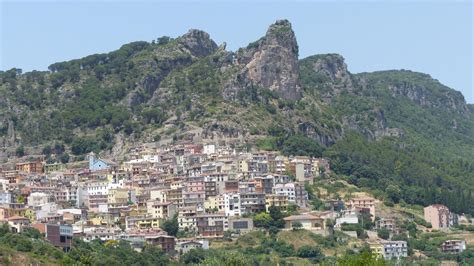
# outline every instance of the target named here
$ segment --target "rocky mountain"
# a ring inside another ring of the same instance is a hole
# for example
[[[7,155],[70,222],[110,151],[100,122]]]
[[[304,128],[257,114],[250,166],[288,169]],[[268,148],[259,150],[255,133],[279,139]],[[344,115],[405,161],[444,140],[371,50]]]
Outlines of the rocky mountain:
[[[235,56],[235,63],[239,69],[237,76],[237,83],[240,87],[259,86],[275,92],[282,98],[290,100],[297,100],[301,99],[301,88],[299,82],[298,51],[298,46],[295,35],[288,20],[280,20],[270,26],[265,36],[259,40],[248,45],[248,47],[240,49]]]
[[[47,71],[22,73],[19,68],[0,72],[0,155],[6,160],[17,155],[39,153],[46,147],[64,147],[71,160],[78,160],[90,150],[102,151],[104,156],[119,156],[131,145],[144,142],[210,138],[251,145],[257,148],[299,154],[329,157],[336,172],[359,186],[370,189],[388,197],[385,188],[389,185],[396,187],[399,195],[391,195],[393,201],[403,200],[415,204],[444,202],[458,211],[474,212],[472,208],[456,200],[456,196],[471,197],[474,187],[474,108],[466,103],[461,93],[443,85],[428,75],[404,70],[396,70],[354,74],[349,72],[342,56],[335,54],[315,55],[299,60],[297,42],[289,21],[280,20],[270,26],[265,36],[234,52],[226,50],[225,44],[218,45],[204,31],[192,30],[178,38],[163,37],[151,42],[132,42],[111,53],[91,55],[80,59],[52,64]],[[49,160],[70,159],[48,154]]]

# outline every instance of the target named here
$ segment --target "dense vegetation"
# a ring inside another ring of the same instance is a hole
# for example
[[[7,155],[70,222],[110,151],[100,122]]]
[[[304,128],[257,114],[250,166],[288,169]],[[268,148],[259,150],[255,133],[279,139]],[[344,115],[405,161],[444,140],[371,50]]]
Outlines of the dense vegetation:
[[[178,261],[172,260],[157,247],[146,245],[141,253],[136,252],[127,241],[119,241],[111,240],[104,242],[95,240],[89,243],[74,239],[72,250],[66,253],[44,241],[40,232],[33,228],[27,229],[20,234],[10,233],[9,228],[5,223],[0,229],[0,262],[4,265],[15,265],[10,256],[19,256],[24,253],[22,258],[25,263],[30,262],[52,265],[266,265],[270,264],[291,265],[295,259],[304,260],[314,263],[322,262],[330,265],[334,262],[333,258],[326,259],[322,252],[320,247],[333,247],[337,244],[335,238],[325,238],[309,233],[322,246],[304,245],[296,249],[290,244],[282,240],[277,240],[276,235],[267,235],[262,232],[254,232],[261,243],[257,249],[242,247],[239,243],[249,244],[254,238],[253,234],[241,237],[234,246],[218,249],[205,250],[201,249],[194,249],[180,257]],[[373,261],[379,263],[376,265],[387,265],[383,260],[377,259],[368,254],[362,253],[358,255],[343,256],[336,261],[342,265],[363,261]]]
[[[7,224],[0,226],[0,247],[4,247],[29,254],[40,261],[51,263],[66,265],[163,265],[169,265],[171,262],[166,254],[158,248],[153,246],[145,246],[143,252],[139,253],[133,249],[128,241],[115,241],[113,240],[103,243],[96,241],[88,243],[74,238],[73,248],[70,252],[66,253],[61,250],[42,240],[41,232],[31,227],[20,234],[11,233]],[[0,255],[0,259],[8,260]]]

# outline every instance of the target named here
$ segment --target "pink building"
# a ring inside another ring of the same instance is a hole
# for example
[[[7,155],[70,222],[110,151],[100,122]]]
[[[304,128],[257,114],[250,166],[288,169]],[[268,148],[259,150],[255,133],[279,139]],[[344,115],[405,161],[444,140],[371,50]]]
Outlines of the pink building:
[[[431,223],[433,229],[439,230],[440,229],[448,229],[450,226],[450,218],[451,214],[449,210],[446,206],[439,204],[434,204],[424,208],[424,218],[427,222]]]
[[[368,210],[370,213],[372,221],[375,221],[375,199],[370,197],[362,197],[358,198],[355,198],[350,200],[348,204],[349,209],[354,210],[356,209],[360,211]]]

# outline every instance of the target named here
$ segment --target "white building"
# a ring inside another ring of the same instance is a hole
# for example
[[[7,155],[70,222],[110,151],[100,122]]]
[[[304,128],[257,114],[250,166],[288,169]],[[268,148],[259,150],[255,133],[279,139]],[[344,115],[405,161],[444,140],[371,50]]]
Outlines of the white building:
[[[106,181],[102,181],[104,182],[95,182],[87,183],[86,188],[88,196],[89,195],[108,195],[109,185],[110,184]]]
[[[273,188],[273,194],[286,196],[288,200],[288,202],[290,202],[294,203],[296,199],[296,196],[295,187],[294,183],[287,183],[285,184],[276,184]]]
[[[408,255],[407,241],[382,241],[383,249],[383,255],[385,259],[389,260],[393,258],[395,258],[399,259],[402,257],[407,257]]]
[[[216,146],[213,144],[208,144],[203,146],[203,153],[209,155],[214,154],[216,151]]]
[[[348,210],[344,211],[343,210],[341,217],[337,218],[336,221],[335,228],[339,228],[343,225],[341,224],[358,224],[358,217],[357,212]]]
[[[49,195],[45,193],[41,192],[34,192],[30,194],[27,199],[28,205],[28,206],[33,207],[43,205],[49,202]]]
[[[56,203],[54,202],[50,202],[37,206],[36,207],[36,218],[37,220],[41,220],[47,217],[54,216],[58,214],[58,208]]]
[[[225,193],[224,196],[224,207],[225,215],[228,216],[240,216],[241,214],[241,201],[240,194],[238,193]]]
[[[12,203],[12,193],[7,191],[0,191],[0,204],[8,204]]]

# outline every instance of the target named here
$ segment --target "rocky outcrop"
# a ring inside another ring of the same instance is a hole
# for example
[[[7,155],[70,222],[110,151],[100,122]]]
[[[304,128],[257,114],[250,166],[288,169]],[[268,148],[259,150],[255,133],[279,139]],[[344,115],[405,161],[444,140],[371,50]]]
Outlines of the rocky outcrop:
[[[402,97],[406,98],[415,104],[422,107],[434,108],[441,109],[460,114],[464,114],[471,113],[462,94],[442,84],[437,80],[426,74],[405,70],[389,70],[387,71],[380,71],[369,73],[365,73],[357,74],[362,84],[369,90],[376,88],[383,88],[388,90],[392,97]]]
[[[350,72],[349,72],[342,56],[337,54],[322,54],[308,57],[299,61],[301,80],[305,82],[302,85],[309,90],[317,90],[324,100],[330,101],[334,96],[339,94],[342,90],[352,91],[355,85],[355,81]]]
[[[392,84],[388,85],[388,89],[391,91],[393,96],[398,95],[403,96],[407,98],[411,101],[423,107],[431,107],[444,108],[454,110],[460,113],[464,113],[469,111],[466,105],[464,98],[461,93],[451,90],[447,90],[441,93],[439,96],[433,97],[432,93],[429,88],[407,82],[399,84]]]
[[[316,73],[325,77],[327,82],[330,82],[334,84],[344,85],[349,88],[353,87],[352,86],[352,81],[351,76],[348,70],[345,62],[343,56],[336,54],[326,54],[322,55],[318,55],[310,57],[306,59],[311,67],[311,70]]]
[[[268,89],[277,93],[280,97],[291,100],[299,100],[302,96],[299,81],[298,54],[298,47],[295,35],[288,20],[280,20],[270,26],[265,36],[259,40],[248,45],[248,47],[241,49],[236,53],[236,58],[235,63],[241,70],[237,77],[236,87],[241,87],[258,86]]]
[[[191,29],[185,34],[177,39],[178,43],[182,45],[194,56],[199,57],[203,57],[209,55],[217,50],[218,47],[216,43],[210,38],[209,34],[201,30]]]

